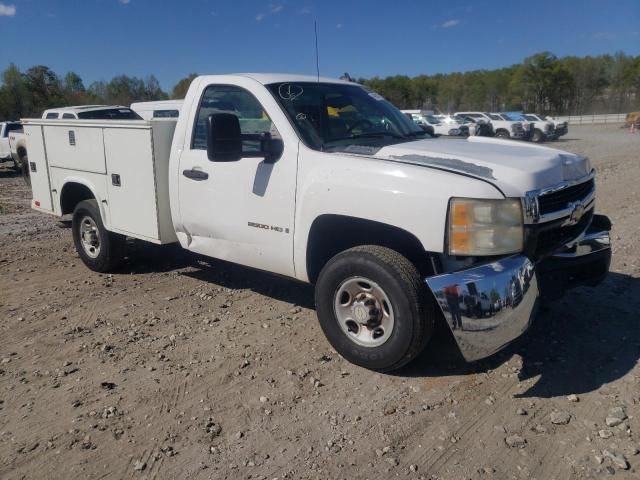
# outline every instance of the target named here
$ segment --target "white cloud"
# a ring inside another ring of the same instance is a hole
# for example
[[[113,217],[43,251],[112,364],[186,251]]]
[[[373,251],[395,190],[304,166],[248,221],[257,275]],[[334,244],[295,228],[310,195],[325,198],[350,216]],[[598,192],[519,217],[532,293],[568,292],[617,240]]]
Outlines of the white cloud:
[[[336,29],[340,29],[344,26],[343,25],[342,23],[338,23],[337,25],[336,23]]]
[[[260,22],[264,19],[265,15],[262,13],[259,14],[255,16],[255,20],[258,22]]]
[[[0,3],[0,16],[5,16],[12,17],[16,15],[16,9],[15,5],[9,4],[9,5],[2,3]]]
[[[311,7],[307,6],[306,6],[301,9],[300,10],[300,14],[308,14],[312,13],[312,11]]]
[[[269,6],[272,13],[277,13],[284,9],[284,5],[281,3],[273,4],[273,3]]]
[[[118,0],[119,2],[120,3],[124,5],[126,5],[130,3],[130,0]]]
[[[455,26],[459,24],[460,22],[459,20],[455,19],[450,19],[452,20],[448,20],[441,24],[441,27],[444,28],[450,28]]]

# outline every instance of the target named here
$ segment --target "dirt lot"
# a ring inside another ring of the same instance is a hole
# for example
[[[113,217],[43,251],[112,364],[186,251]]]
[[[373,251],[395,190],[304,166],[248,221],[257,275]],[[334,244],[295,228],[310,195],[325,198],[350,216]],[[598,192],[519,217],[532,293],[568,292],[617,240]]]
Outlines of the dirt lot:
[[[640,478],[640,228],[640,137],[613,126],[573,127],[557,147],[589,155],[598,171],[599,210],[613,218],[614,261],[607,281],[597,289],[579,289],[541,310],[528,336],[488,360],[469,365],[461,361],[447,332],[439,332],[428,352],[396,375],[376,374],[350,365],[330,349],[317,324],[310,287],[169,248],[150,248],[138,245],[124,272],[112,276],[93,273],[83,266],[73,249],[70,232],[50,217],[28,210],[29,191],[7,169],[0,172],[0,478],[313,479],[405,478],[410,479],[527,479]]]

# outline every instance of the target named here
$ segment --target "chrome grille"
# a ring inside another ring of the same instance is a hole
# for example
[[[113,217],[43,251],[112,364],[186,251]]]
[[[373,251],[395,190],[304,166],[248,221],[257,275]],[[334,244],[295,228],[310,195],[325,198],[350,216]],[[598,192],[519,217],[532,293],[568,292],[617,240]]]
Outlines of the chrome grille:
[[[594,179],[592,178],[586,182],[575,185],[556,191],[541,195],[538,198],[539,213],[543,215],[568,208],[572,202],[581,201],[593,191],[595,186]]]

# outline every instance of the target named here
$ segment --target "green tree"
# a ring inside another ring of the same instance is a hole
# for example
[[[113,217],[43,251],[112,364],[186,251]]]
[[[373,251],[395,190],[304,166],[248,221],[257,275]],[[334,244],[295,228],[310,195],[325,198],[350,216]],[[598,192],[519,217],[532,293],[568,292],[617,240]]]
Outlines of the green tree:
[[[177,84],[173,87],[171,95],[171,99],[184,99],[189,87],[192,82],[198,75],[197,73],[191,73],[186,77],[177,82]]]

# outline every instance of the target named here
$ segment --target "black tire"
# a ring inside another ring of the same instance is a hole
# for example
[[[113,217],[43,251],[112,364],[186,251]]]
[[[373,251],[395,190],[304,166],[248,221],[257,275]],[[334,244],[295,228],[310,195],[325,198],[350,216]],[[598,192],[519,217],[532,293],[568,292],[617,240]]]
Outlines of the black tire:
[[[336,255],[323,267],[315,286],[315,299],[318,318],[323,332],[335,350],[350,362],[368,369],[379,371],[391,371],[406,365],[424,350],[432,334],[437,313],[434,300],[428,292],[416,267],[406,258],[399,253],[386,247],[367,245],[352,248]],[[389,336],[380,346],[362,346],[350,338],[340,325],[334,304],[340,287],[344,282],[357,277],[364,277],[376,283],[388,297],[394,319],[393,327]]]
[[[502,138],[510,138],[510,134],[507,131],[503,130],[499,130],[495,133],[495,137]]]
[[[532,136],[531,141],[535,143],[539,143],[543,141],[544,137],[541,130],[537,129],[535,129]]]
[[[117,270],[123,262],[125,254],[126,238],[121,235],[110,232],[106,230],[102,221],[97,201],[93,199],[79,202],[74,210],[72,222],[72,231],[75,247],[84,264],[91,270],[102,273],[111,272]],[[94,250],[94,257],[86,250],[82,240],[81,229],[84,222],[90,223],[89,218],[93,221],[97,234],[99,248]]]
[[[20,158],[20,162],[17,166],[17,170],[21,173],[24,180],[26,184],[30,187],[31,183],[29,165],[28,157],[29,156],[25,155]]]

